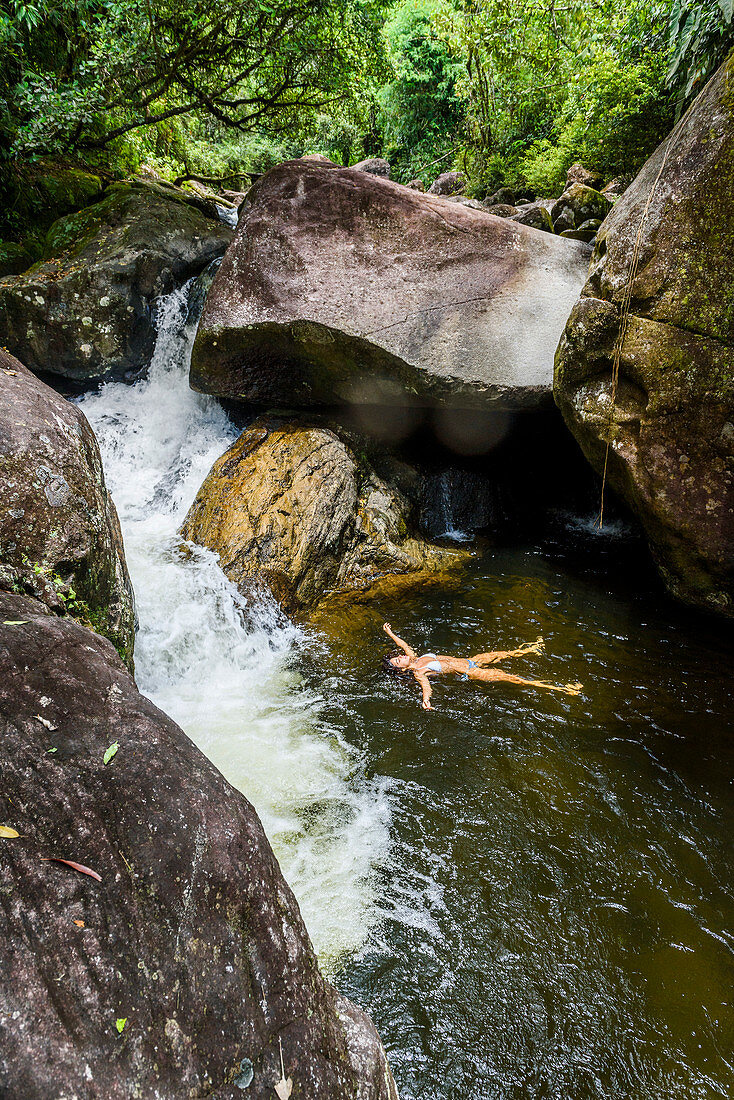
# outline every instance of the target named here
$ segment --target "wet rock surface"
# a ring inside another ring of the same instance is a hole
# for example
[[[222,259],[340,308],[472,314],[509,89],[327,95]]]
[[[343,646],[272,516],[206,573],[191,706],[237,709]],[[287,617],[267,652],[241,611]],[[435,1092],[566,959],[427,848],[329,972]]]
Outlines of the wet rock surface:
[[[510,408],[539,405],[550,400],[553,354],[569,312],[586,278],[589,250],[581,243],[564,241],[522,225],[350,169],[329,169],[301,161],[277,166],[253,187],[243,210],[237,234],[216,277],[204,311],[192,357],[191,381],[194,389],[267,407],[361,404],[390,405],[413,402],[471,407],[500,406]]]
[[[83,413],[35,377],[16,359],[0,348],[0,587],[35,594],[58,614],[71,614],[109,637],[131,665],[134,640],[133,594],[126,566],[117,513],[105,485],[97,441]]]
[[[345,443],[329,428],[264,418],[248,428],[212,468],[188,514],[181,531],[183,537],[217,552],[225,574],[245,592],[258,582],[265,582],[287,610],[309,609],[334,590],[367,589],[384,578],[400,575],[418,584],[429,575],[457,568],[467,559],[464,553],[439,548],[411,535],[409,524],[410,505],[400,492],[378,477],[363,459],[360,464]]]
[[[85,382],[103,377],[118,377],[140,370],[149,360],[155,338],[154,299],[196,273],[225,251],[233,231],[206,215],[189,202],[167,194],[165,188],[148,184],[135,187],[119,185],[101,201],[53,223],[46,238],[46,258],[18,276],[0,279],[0,340],[31,369]]]
[[[0,719],[4,807],[1,820],[21,836],[3,841],[0,956],[0,1093],[9,1100],[48,1100],[48,1096],[116,1100],[142,1096],[176,1100],[184,1096],[248,1097],[271,1100],[281,1073],[280,1050],[294,1100],[398,1100],[378,1036],[368,1017],[323,981],[294,897],[285,882],[255,812],[172,721],[140,694],[110,644],[71,620],[57,618],[37,601],[0,592]],[[101,881],[54,860],[56,856],[93,869]],[[103,756],[112,743],[119,749],[106,765]]]
[[[555,393],[558,405],[592,465],[600,472],[604,464],[606,441],[610,439],[608,479],[640,516],[663,577],[674,594],[696,606],[730,615],[734,613],[734,315],[731,290],[734,279],[734,116],[731,97],[734,63],[730,61],[721,68],[615,206],[600,228],[589,280],[569,320],[556,360]],[[629,276],[636,236],[653,186],[654,191],[641,236],[639,270],[633,284],[629,325],[621,356],[619,385],[612,403],[612,366],[620,319],[620,306]]]

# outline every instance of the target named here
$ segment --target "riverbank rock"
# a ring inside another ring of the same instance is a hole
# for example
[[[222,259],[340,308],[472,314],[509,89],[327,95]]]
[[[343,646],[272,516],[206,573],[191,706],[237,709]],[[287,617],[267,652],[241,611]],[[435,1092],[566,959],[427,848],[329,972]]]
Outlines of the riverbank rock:
[[[120,186],[100,202],[55,222],[46,237],[46,258],[19,276],[0,279],[0,340],[31,369],[81,381],[123,376],[147,365],[155,340],[154,299],[203,269],[211,260],[222,254],[232,238],[233,230],[209,218],[189,204],[166,196],[162,188]]]
[[[577,183],[589,188],[600,191],[604,184],[604,179],[599,174],[589,170],[579,162],[575,162],[567,171],[566,184],[567,189]]]
[[[81,410],[54,392],[5,351],[0,348],[0,588],[35,594],[58,614],[70,614],[110,639],[131,668],[135,627],[132,589],[126,566],[117,513],[105,485],[97,440]]]
[[[196,1097],[272,1099],[281,1074],[280,1050],[293,1098],[398,1100],[378,1034],[367,1016],[323,980],[297,904],[282,875],[253,806],[231,786],[176,725],[139,692],[109,643],[69,620],[55,617],[36,601],[0,592],[0,727],[3,758],[3,822],[21,835],[3,841],[4,887],[1,892],[0,1091],[5,1100],[46,1100],[50,1097],[115,1100]],[[54,859],[71,859],[96,873],[98,880]]]
[[[574,182],[564,192],[555,203],[551,210],[551,216],[555,227],[564,218],[570,224],[564,225],[564,229],[575,229],[588,219],[596,219],[603,220],[613,205],[609,199],[598,191],[579,182]],[[556,232],[561,231],[556,227]]]
[[[351,169],[329,169],[300,160],[275,167],[250,190],[235,239],[216,276],[204,310],[192,356],[191,383],[196,390],[272,408],[347,405],[443,404],[458,407],[527,407],[550,402],[553,355],[566,320],[586,278],[590,249],[436,196],[423,195],[401,185]]]
[[[550,213],[548,200],[544,201],[536,201],[519,207],[512,217],[513,220],[541,231],[550,233],[554,233],[553,221]]]
[[[363,171],[389,180],[391,172],[391,167],[388,161],[383,158],[368,158],[357,163],[352,166],[355,170]]]
[[[466,176],[461,171],[449,171],[441,174],[433,181],[428,190],[429,194],[446,196],[460,194],[464,192],[468,182]]]
[[[418,584],[426,575],[456,568],[468,559],[465,553],[442,549],[410,536],[407,519],[410,508],[403,497],[374,474],[364,461],[360,466],[351,451],[333,431],[320,427],[262,419],[247,429],[214,465],[192,505],[181,531],[182,537],[217,552],[225,574],[245,592],[257,581],[265,582],[288,611],[311,608],[326,594],[338,589],[366,589],[388,575],[411,576]]]
[[[672,592],[692,605],[734,615],[734,310],[731,305],[734,271],[734,59],[720,69],[614,207],[599,231],[589,281],[572,313],[558,351],[555,384],[556,402],[593,466],[603,469],[606,443],[610,439],[608,480],[639,514],[661,572]],[[629,327],[622,351],[616,400],[612,403],[611,371],[620,309],[643,211],[660,171],[641,237],[639,270],[632,287]]]

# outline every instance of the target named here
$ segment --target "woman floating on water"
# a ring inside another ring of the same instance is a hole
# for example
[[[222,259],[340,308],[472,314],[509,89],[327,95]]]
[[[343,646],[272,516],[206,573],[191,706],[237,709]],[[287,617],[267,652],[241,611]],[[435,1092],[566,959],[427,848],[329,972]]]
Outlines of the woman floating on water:
[[[397,671],[412,673],[422,688],[422,705],[425,710],[433,709],[430,703],[432,691],[429,676],[456,673],[463,679],[487,682],[503,682],[556,691],[572,695],[579,695],[583,685],[579,683],[556,685],[544,681],[525,679],[498,669],[483,667],[507,658],[541,652],[544,645],[542,637],[533,643],[528,643],[513,651],[500,651],[477,654],[468,659],[428,653],[419,657],[411,647],[393,633],[389,623],[385,623],[383,629],[393,641],[403,652],[387,659],[390,666]]]

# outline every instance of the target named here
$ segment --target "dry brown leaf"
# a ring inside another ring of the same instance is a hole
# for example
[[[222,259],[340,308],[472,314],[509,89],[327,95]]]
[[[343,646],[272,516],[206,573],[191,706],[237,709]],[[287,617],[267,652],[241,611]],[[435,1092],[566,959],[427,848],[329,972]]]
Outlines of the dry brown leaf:
[[[58,857],[41,857],[42,860],[47,861],[53,861],[62,863],[81,873],[89,876],[100,882],[102,881],[101,876],[95,871],[86,866],[79,863]]]
[[[3,368],[3,373],[10,376],[17,376],[18,372],[14,370],[8,369]]]
[[[285,1074],[282,1047],[282,1041],[279,1036],[279,1043],[281,1067],[281,1078],[274,1086],[275,1091],[280,1100],[289,1100],[293,1086],[293,1082],[291,1077],[285,1078]]]
[[[39,721],[50,731],[55,731],[59,728],[48,720],[40,715],[33,716]]]
[[[0,838],[12,839],[21,836],[14,828],[6,826],[0,826]]]

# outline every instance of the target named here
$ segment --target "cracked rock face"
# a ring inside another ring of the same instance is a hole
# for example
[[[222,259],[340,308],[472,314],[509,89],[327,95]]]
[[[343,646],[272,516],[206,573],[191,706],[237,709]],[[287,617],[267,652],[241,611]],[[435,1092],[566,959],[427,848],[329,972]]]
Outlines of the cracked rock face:
[[[45,259],[18,276],[0,279],[0,340],[31,369],[81,381],[122,376],[139,370],[149,362],[155,338],[154,300],[198,272],[226,249],[233,231],[189,205],[146,188],[121,186],[99,202],[55,222],[48,231]]]
[[[406,501],[363,463],[358,464],[353,454],[335,433],[323,427],[261,419],[247,429],[213,467],[192,504],[181,531],[183,537],[217,552],[225,574],[245,592],[256,581],[264,581],[287,610],[309,609],[332,591],[367,588],[384,578],[402,577],[419,584],[434,574],[456,568],[468,559],[465,552],[443,549],[411,536],[407,522],[409,507]]]
[[[97,440],[81,410],[54,392],[5,351],[0,348],[0,587],[35,594],[58,613],[69,612],[111,639],[132,667],[134,624],[133,597],[116,510],[105,485]]]
[[[5,1100],[130,1100],[134,1097],[272,1100],[281,1073],[280,1046],[293,1100],[398,1100],[378,1034],[366,1015],[323,980],[295,899],[284,879],[252,805],[230,785],[176,725],[140,693],[109,643],[68,618],[58,618],[35,600],[0,592],[0,735],[4,803],[1,820],[21,835],[3,843],[2,889],[0,893],[0,1092]],[[100,881],[47,857],[70,859],[97,872]],[[113,741],[120,747],[107,766],[102,758]]]
[[[437,404],[465,408],[534,406],[551,400],[553,354],[572,306],[587,275],[589,248],[433,195],[426,195],[355,169],[333,169],[302,160],[274,167],[249,191],[236,236],[213,283],[201,321],[192,359],[191,382],[196,390],[266,406]]]
[[[555,399],[591,464],[601,472],[609,439],[608,480],[641,517],[655,559],[670,590],[683,600],[708,610],[734,616],[734,188],[734,60],[721,68],[615,206],[599,231],[589,279],[572,313],[557,353]],[[612,402],[612,362],[620,321],[620,303],[629,277],[634,247],[644,208],[662,168],[641,234],[639,270],[632,288],[629,327],[622,352],[616,401]]]

